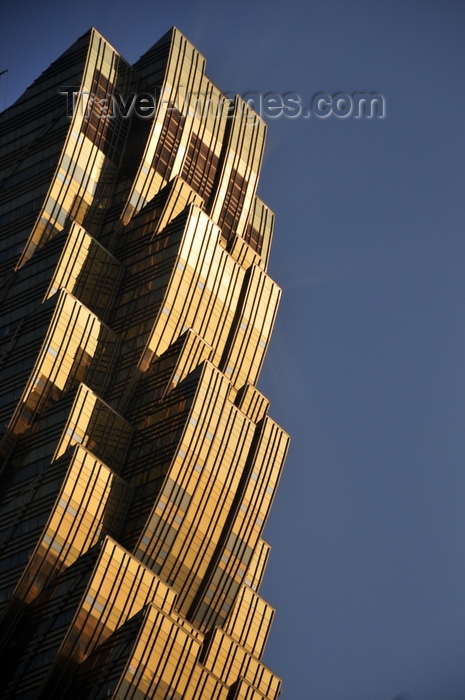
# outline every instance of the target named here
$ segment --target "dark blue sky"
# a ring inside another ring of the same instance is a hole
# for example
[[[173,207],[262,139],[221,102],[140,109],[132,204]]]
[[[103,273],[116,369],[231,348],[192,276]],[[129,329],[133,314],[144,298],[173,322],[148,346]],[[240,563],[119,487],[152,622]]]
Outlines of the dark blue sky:
[[[297,93],[308,103],[317,92],[381,92],[387,103],[385,119],[271,119],[259,193],[277,215],[269,274],[283,287],[283,300],[259,387],[272,401],[271,415],[292,435],[291,449],[265,535],[273,548],[262,594],[278,609],[264,661],[285,679],[282,700],[434,700],[465,700],[465,251],[464,220],[465,105],[465,4],[461,2],[291,0],[224,3],[202,0],[159,2],[82,0],[75,4],[46,0],[3,4],[1,15],[0,70],[9,69],[8,80],[0,78],[1,107],[11,102],[69,45],[93,24],[131,63],[175,23],[207,58],[207,73],[223,91]]]

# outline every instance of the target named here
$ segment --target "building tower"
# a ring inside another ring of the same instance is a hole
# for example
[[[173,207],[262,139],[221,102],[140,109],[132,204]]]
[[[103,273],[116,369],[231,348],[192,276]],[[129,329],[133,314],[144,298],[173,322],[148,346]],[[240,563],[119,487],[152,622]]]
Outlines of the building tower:
[[[275,700],[282,682],[260,661],[274,611],[258,592],[270,548],[261,536],[288,448],[288,436],[268,415],[268,400],[255,388],[280,299],[280,289],[266,273],[274,216],[256,194],[266,126],[242,99],[225,97],[204,74],[205,59],[174,27],[131,67],[94,28],[90,30],[49,67],[1,117],[0,184],[0,395],[0,643],[3,661],[1,700],[91,700],[96,698],[182,700]]]

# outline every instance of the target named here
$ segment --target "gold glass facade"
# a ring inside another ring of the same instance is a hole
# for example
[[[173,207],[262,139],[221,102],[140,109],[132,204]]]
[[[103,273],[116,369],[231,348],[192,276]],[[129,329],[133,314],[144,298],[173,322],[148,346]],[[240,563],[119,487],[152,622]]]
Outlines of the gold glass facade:
[[[131,67],[95,29],[90,30],[44,72],[14,105],[1,114],[0,181],[0,645],[3,662],[1,699],[58,699],[273,700],[280,695],[281,680],[260,661],[275,611],[258,593],[270,550],[262,535],[288,448],[289,437],[268,415],[269,403],[256,387],[279,303],[280,290],[267,273],[274,216],[256,194],[265,138],[265,123],[239,98],[227,99],[205,75],[205,59],[175,27]],[[143,94],[155,96],[151,118],[125,108]]]

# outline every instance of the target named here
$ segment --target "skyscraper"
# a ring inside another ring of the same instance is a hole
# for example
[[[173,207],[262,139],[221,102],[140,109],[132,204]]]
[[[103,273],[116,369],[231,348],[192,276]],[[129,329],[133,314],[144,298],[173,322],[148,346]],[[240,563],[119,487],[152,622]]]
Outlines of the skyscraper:
[[[270,547],[261,537],[288,448],[288,435],[268,416],[268,402],[256,386],[279,303],[280,289],[266,273],[274,216],[256,194],[265,138],[265,123],[240,97],[224,96],[206,76],[204,58],[175,27],[132,66],[93,28],[57,59],[1,117],[0,238],[0,458],[0,644],[5,661],[0,698],[55,699],[127,698],[272,700],[280,695],[281,681],[261,661],[274,610],[258,593]]]

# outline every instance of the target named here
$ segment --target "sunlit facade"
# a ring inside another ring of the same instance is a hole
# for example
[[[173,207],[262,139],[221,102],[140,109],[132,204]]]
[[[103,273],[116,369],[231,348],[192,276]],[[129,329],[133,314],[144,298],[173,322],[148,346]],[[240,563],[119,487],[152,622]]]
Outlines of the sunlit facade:
[[[280,695],[281,680],[260,661],[275,611],[258,593],[270,550],[262,535],[288,447],[289,437],[268,415],[269,403],[256,387],[279,303],[280,289],[266,274],[274,216],[256,193],[265,140],[265,124],[239,97],[225,97],[205,75],[205,59],[175,27],[131,67],[95,29],[90,30],[44,72],[0,120],[0,393],[0,646],[2,650],[2,699],[58,699],[273,700]]]

